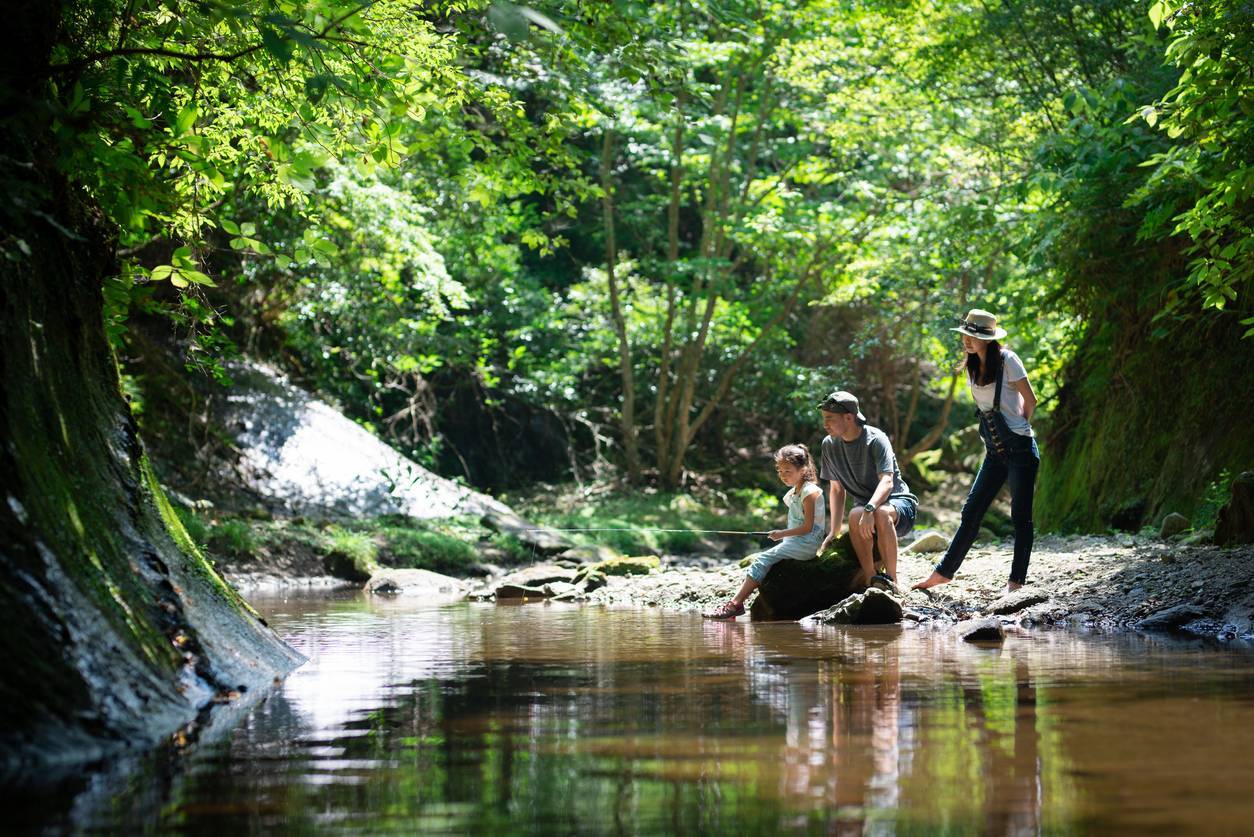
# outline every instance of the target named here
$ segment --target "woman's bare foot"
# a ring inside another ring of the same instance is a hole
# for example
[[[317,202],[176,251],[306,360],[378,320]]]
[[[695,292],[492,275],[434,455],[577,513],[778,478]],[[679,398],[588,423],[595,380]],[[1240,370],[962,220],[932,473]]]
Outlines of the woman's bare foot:
[[[1003,594],[1007,594],[1015,591],[1022,588],[1024,584],[1013,582],[1008,582],[1005,587],[1002,591]]]
[[[943,576],[934,571],[928,578],[912,586],[912,589],[923,590],[950,582],[952,579]]]

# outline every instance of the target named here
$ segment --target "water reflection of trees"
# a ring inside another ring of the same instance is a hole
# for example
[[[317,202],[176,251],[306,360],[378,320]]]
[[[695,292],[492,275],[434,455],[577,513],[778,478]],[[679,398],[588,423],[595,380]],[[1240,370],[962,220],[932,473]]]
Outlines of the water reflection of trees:
[[[203,818],[217,805],[224,824],[435,829],[439,830],[674,831],[817,829],[838,833],[940,827],[1008,833],[1040,828],[1043,749],[1029,657],[925,642],[896,630],[810,630],[797,625],[728,625],[665,617],[529,607],[446,614],[434,623],[417,619],[369,623],[387,630],[376,645],[392,659],[354,660],[370,651],[370,644],[322,646],[324,672],[257,713],[232,746],[230,771],[206,771],[182,791]],[[352,709],[334,722],[305,708],[334,668],[362,678],[360,695],[348,695],[343,681],[328,692]]]
[[[1001,834],[1040,828],[1041,746],[1030,660],[992,651],[938,644],[938,659],[921,668],[916,640],[906,645],[899,630],[813,632],[797,625],[692,624],[675,619],[635,618],[627,629],[607,629],[604,615],[590,610],[558,615],[533,610],[477,622],[462,666],[449,676],[424,676],[394,689],[387,703],[343,725],[344,735],[333,742],[338,764],[363,764],[362,786],[335,784],[303,789],[299,796],[317,795],[323,810],[396,810],[403,818],[438,811],[467,828],[510,828],[520,810],[536,823],[559,830],[657,828],[707,830],[755,823],[761,829],[820,826],[842,834],[938,823]]]
[[[141,822],[172,830],[612,832],[803,831],[835,833],[1052,833],[1082,826],[1204,822],[1213,801],[1228,802],[1228,823],[1239,823],[1243,761],[1248,755],[1251,669],[1243,656],[1223,663],[1140,637],[1094,643],[1064,634],[1042,634],[983,649],[920,631],[713,623],[652,611],[622,612],[537,606],[418,608],[399,602],[381,607],[322,603],[309,620],[290,615],[284,629],[314,661],[245,720],[229,739],[148,766],[120,784],[73,791],[83,805],[111,795],[110,812],[73,819],[119,832]],[[1126,718],[1133,707],[1153,707],[1154,717]],[[1198,734],[1225,725],[1222,743]],[[1224,771],[1212,765],[1215,752],[1227,753]]]

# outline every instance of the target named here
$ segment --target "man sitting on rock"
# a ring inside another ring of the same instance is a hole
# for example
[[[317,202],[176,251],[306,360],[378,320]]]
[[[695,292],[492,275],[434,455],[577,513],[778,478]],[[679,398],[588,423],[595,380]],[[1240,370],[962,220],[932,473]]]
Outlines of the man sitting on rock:
[[[820,478],[831,482],[828,493],[831,527],[819,550],[820,555],[834,539],[840,536],[845,515],[846,493],[852,497],[854,505],[848,516],[851,541],[862,571],[863,582],[896,592],[898,537],[912,530],[919,503],[902,479],[891,443],[883,431],[867,424],[856,397],[845,391],[836,391],[827,396],[820,405],[824,428],[829,435],[822,440]],[[873,554],[876,543],[885,567],[884,571],[876,573]]]

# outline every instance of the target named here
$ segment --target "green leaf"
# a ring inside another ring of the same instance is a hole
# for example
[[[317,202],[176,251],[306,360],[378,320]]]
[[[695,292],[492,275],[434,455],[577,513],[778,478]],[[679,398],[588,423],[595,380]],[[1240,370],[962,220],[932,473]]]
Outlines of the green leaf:
[[[323,99],[327,91],[330,80],[328,76],[322,74],[308,77],[305,82],[305,94],[307,99],[312,103],[317,104]]]
[[[134,107],[126,106],[125,110],[128,116],[131,120],[131,124],[136,128],[140,130],[149,130],[152,126],[152,122],[143,116],[141,112]]]
[[[215,283],[205,274],[201,272],[193,270],[180,271],[181,275],[189,281],[198,285],[216,287]]]
[[[67,110],[70,115],[74,116],[84,114],[90,110],[90,101],[87,97],[81,82],[76,81],[72,90],[70,102],[68,103]]]
[[[286,64],[291,60],[294,49],[293,43],[283,37],[271,27],[262,27],[261,32],[263,48],[282,63]]]
[[[194,124],[198,116],[198,108],[194,102],[188,102],[179,112],[176,118],[175,127],[175,136],[182,136],[188,133]]]
[[[1148,11],[1148,15],[1152,24],[1156,30],[1160,28],[1164,16],[1166,11],[1164,3],[1160,0],[1151,5]]]
[[[241,229],[237,224],[229,220],[222,220],[220,223],[223,230],[232,235],[237,236],[241,234]]]
[[[163,265],[154,268],[149,275],[150,281],[163,281],[170,278],[174,271],[173,267],[169,265]]]
[[[523,6],[516,7],[519,14],[524,17],[527,21],[556,34],[564,34],[564,31],[557,23],[547,16],[531,8]]]

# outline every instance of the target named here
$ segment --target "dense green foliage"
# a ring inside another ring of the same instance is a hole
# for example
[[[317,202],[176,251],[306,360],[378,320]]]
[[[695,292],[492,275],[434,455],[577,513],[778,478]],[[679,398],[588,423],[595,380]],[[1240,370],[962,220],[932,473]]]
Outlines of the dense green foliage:
[[[1038,0],[940,3],[929,0],[509,3],[427,2],[84,0],[67,4],[41,117],[56,127],[58,163],[117,227],[122,272],[105,287],[111,336],[124,353],[134,311],[162,311],[180,326],[190,360],[212,366],[235,345],[282,357],[307,382],[424,463],[487,485],[617,474],[674,488],[691,468],[715,473],[788,440],[818,441],[814,401],[837,385],[858,392],[907,462],[968,421],[950,323],[969,306],[1000,312],[1043,400],[1038,426],[1046,430],[1041,512],[1046,524],[1089,528],[1192,505],[1223,470],[1247,468],[1253,445],[1235,393],[1248,391],[1252,193],[1251,13],[1248,4]],[[1178,384],[1180,412],[1210,409],[1215,420],[1177,460],[1165,454],[1188,423],[1163,424],[1148,391]],[[18,259],[26,242],[7,237],[4,253]]]
[[[216,560],[237,573],[292,563],[301,574],[317,575],[347,568],[364,577],[380,567],[426,569],[460,576],[470,574],[487,553],[503,564],[520,563],[532,558],[532,550],[511,537],[489,530],[475,520],[456,520],[420,523],[388,516],[336,522],[308,519],[256,519],[177,507],[175,512],[193,542]]]

